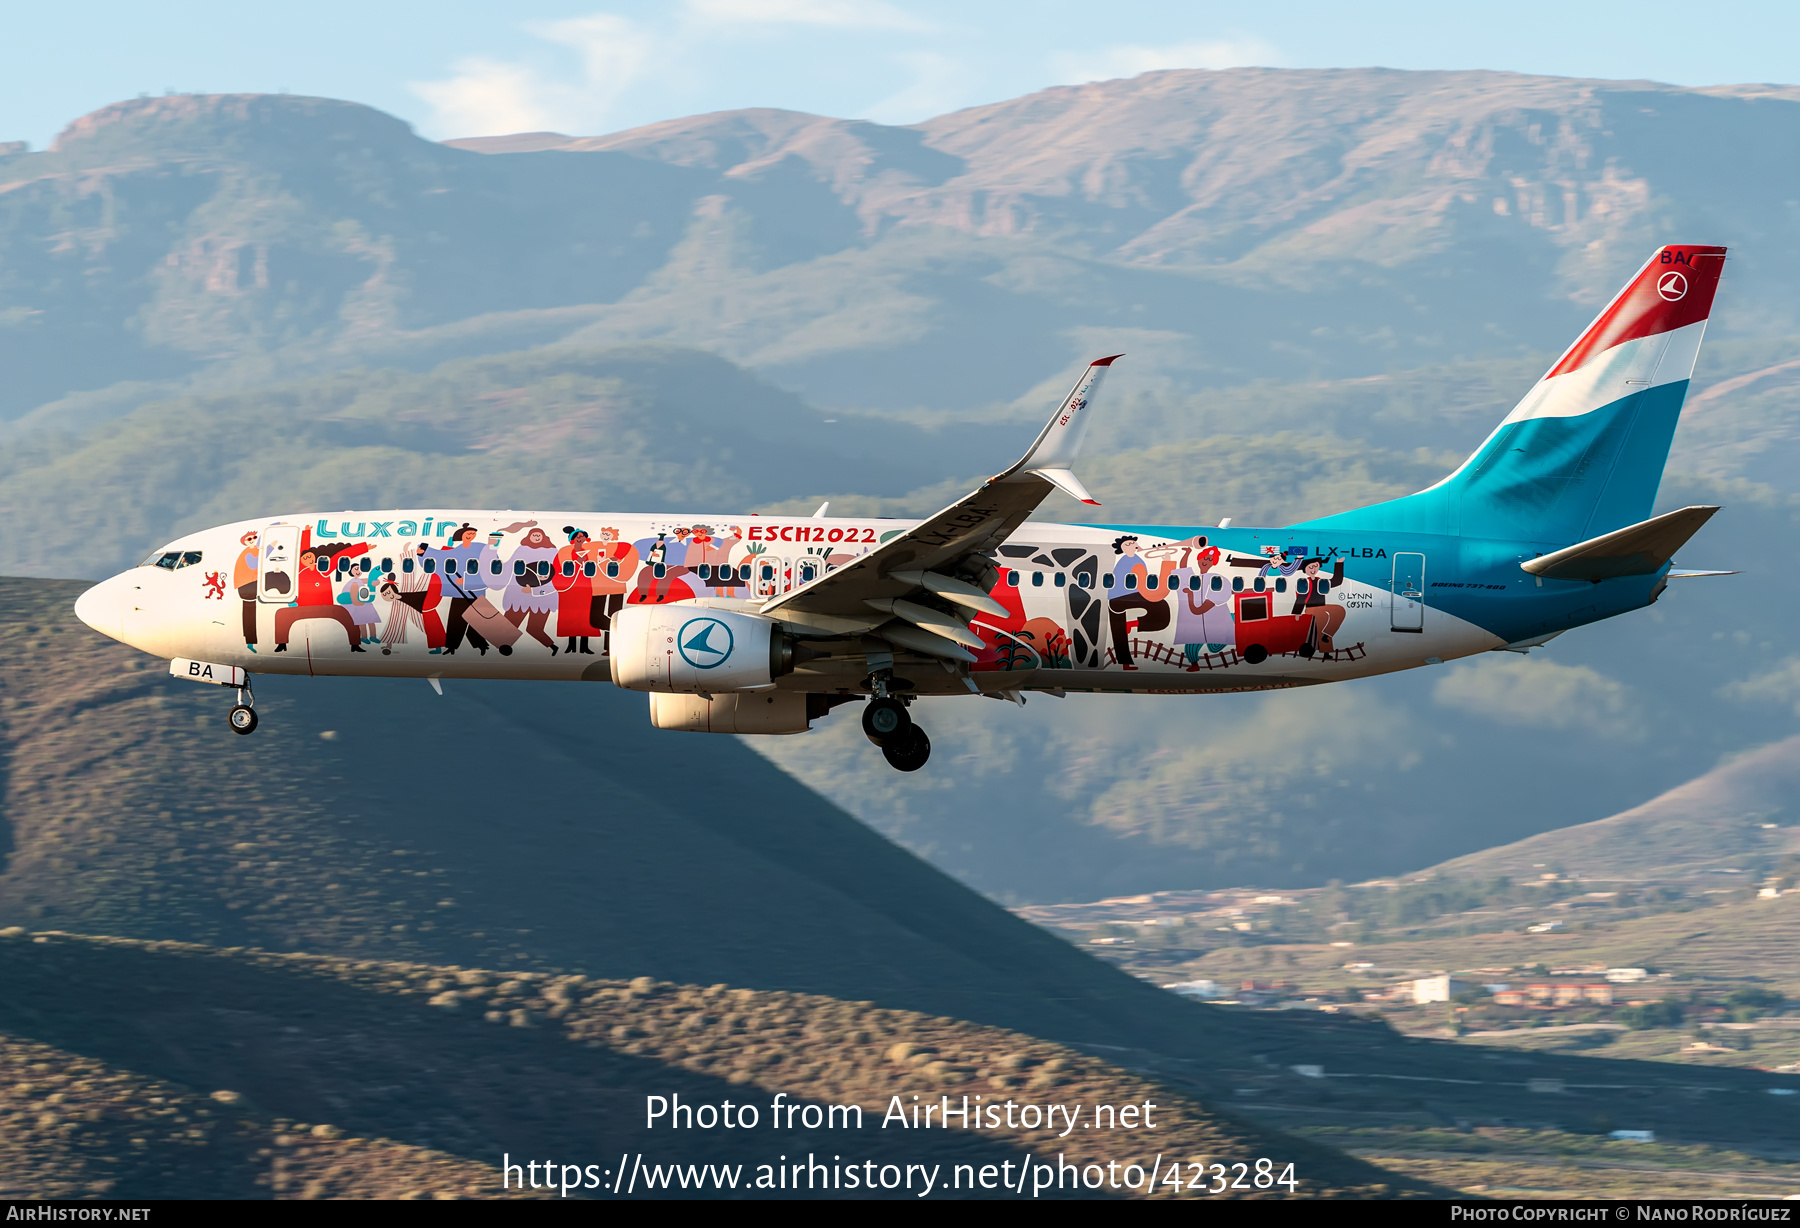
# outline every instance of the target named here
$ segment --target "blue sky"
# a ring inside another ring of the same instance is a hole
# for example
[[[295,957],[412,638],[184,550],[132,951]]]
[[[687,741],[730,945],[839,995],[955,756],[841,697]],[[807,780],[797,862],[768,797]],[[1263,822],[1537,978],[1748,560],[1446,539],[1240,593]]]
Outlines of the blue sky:
[[[1800,4],[1720,0],[1710,5],[1594,2],[1449,4],[1403,0],[1177,3],[1155,0],[962,0],[617,0],[518,0],[506,5],[458,0],[313,0],[305,5],[182,0],[157,5],[91,0],[71,5],[8,5],[0,48],[0,140],[24,138],[40,149],[72,118],[118,99],[165,92],[293,92],[355,99],[400,116],[433,138],[543,129],[590,135],[692,113],[763,104],[899,124],[1060,84],[1174,67],[1224,67],[1246,64],[1304,67],[1490,68],[1561,75],[1652,79],[1689,85],[1800,79]]]

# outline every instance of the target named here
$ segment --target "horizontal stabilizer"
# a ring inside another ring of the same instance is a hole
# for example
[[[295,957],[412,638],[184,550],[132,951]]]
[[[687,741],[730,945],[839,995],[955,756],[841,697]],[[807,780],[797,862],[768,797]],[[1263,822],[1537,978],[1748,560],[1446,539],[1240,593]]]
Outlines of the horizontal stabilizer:
[[[1552,579],[1598,581],[1619,577],[1652,574],[1661,569],[1672,557],[1719,509],[1715,506],[1691,506],[1661,515],[1524,562],[1520,566],[1528,573]]]

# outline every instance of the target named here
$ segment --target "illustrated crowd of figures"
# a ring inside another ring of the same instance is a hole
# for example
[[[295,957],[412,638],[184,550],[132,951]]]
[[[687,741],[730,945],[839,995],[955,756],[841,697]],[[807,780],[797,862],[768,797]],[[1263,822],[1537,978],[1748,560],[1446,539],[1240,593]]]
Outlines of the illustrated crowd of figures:
[[[618,527],[565,525],[554,536],[533,519],[483,531],[466,522],[448,532],[441,546],[425,540],[393,543],[318,538],[302,528],[298,548],[246,531],[229,573],[204,572],[205,596],[225,601],[227,582],[242,604],[242,635],[249,652],[287,652],[295,625],[312,619],[337,622],[352,653],[421,645],[432,656],[487,650],[606,655],[612,619],[625,605],[679,602],[701,597],[766,598],[799,587],[875,548],[875,530],[842,529],[843,544],[803,544],[749,539],[740,526],[687,525],[626,541]],[[1345,619],[1343,562],[1266,545],[1255,555],[1236,554],[1198,535],[1176,542],[1124,534],[1101,546],[1003,545],[992,595],[1010,612],[1006,619],[983,615],[972,624],[987,646],[972,669],[1087,668],[1211,670],[1282,654],[1323,661],[1361,656],[1362,645],[1337,642]],[[258,608],[276,602],[273,645],[260,642]],[[150,561],[161,567],[185,567],[200,560],[171,554]]]

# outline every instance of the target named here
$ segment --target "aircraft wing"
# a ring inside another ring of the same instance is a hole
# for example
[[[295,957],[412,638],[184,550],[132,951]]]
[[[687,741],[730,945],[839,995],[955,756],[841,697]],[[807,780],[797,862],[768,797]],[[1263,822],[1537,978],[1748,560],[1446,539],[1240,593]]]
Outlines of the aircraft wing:
[[[1015,465],[987,480],[980,488],[866,555],[790,593],[776,597],[761,608],[764,614],[796,613],[866,619],[874,613],[890,613],[926,633],[945,637],[944,614],[934,621],[923,617],[934,612],[903,599],[927,590],[951,604],[992,613],[1004,612],[986,593],[980,577],[995,566],[989,555],[1028,518],[1050,491],[1058,488],[1087,504],[1099,506],[1070,470],[1088,426],[1090,406],[1106,371],[1119,354],[1091,362],[1027,452]],[[918,642],[918,630],[905,631],[909,646]]]

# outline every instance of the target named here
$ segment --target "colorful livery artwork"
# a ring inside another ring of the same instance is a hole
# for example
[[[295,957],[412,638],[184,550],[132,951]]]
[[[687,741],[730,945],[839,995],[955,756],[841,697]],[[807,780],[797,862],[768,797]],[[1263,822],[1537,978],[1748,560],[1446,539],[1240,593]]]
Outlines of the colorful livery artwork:
[[[807,517],[423,509],[267,516],[185,536],[81,596],[76,613],[97,630],[178,662],[178,673],[239,687],[230,723],[244,733],[257,724],[247,678],[256,673],[605,681],[646,692],[658,728],[723,733],[799,733],[840,703],[861,702],[864,730],[896,767],[913,771],[929,756],[929,740],[907,711],[917,696],[1089,692],[1192,693],[1304,686],[1411,668],[1500,648],[1526,650],[1572,627],[1649,605],[1678,574],[1671,557],[1717,508],[1650,514],[1723,262],[1724,249],[1680,245],[1661,248],[1469,460],[1441,483],[1409,497],[1276,529],[1033,523],[1027,518],[1052,489],[1095,504],[1072,470],[1112,357],[1090,363],[1022,460],[938,514],[919,520]]]

